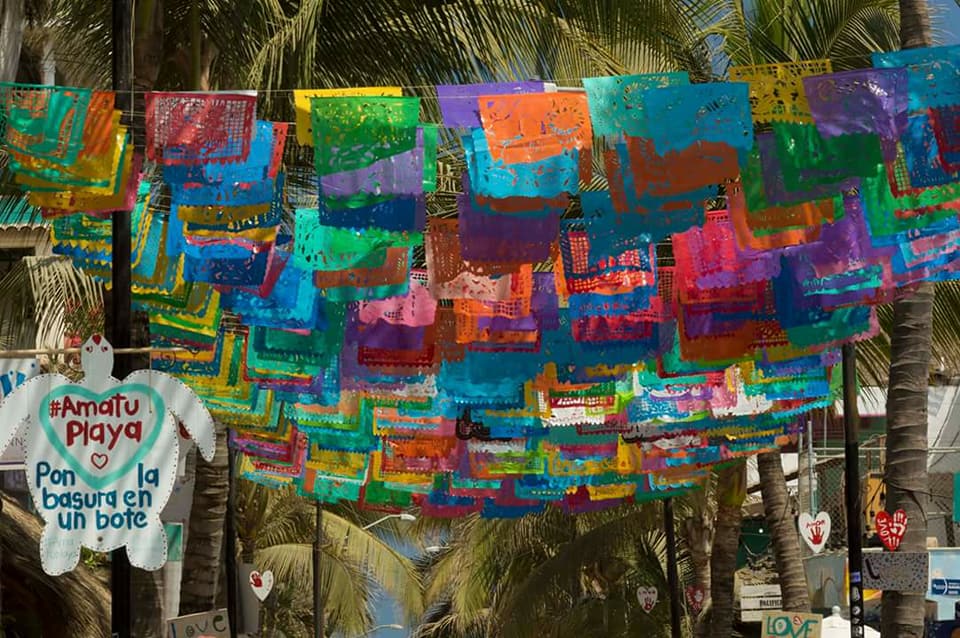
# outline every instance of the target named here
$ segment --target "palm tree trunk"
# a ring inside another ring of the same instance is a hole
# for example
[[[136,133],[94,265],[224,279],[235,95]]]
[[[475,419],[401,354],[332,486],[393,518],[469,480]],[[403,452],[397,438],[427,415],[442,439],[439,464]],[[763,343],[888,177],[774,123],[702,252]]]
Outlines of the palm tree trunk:
[[[886,412],[886,462],[884,474],[887,511],[903,509],[908,515],[907,531],[901,543],[901,551],[926,551],[928,486],[927,465],[927,411],[934,286],[928,283],[920,286],[916,291],[903,294],[894,303],[893,328],[891,338],[891,361]],[[920,638],[924,633],[924,595],[889,591],[883,593],[881,634],[911,638]],[[931,45],[929,8],[926,0],[899,0],[901,48],[925,47]]]
[[[746,465],[742,462],[738,462],[725,468],[718,473],[717,494],[718,507],[717,511],[711,559],[711,610],[709,620],[709,635],[713,638],[728,638],[733,634],[734,610],[734,581],[742,520],[742,507],[746,494]]]
[[[201,458],[197,459],[196,481],[183,563],[180,608],[181,615],[212,610],[217,599],[217,587],[220,571],[220,563],[224,534],[224,522],[229,485],[227,468],[228,460],[226,429],[218,424],[215,457],[209,464]]]
[[[16,80],[22,46],[25,21],[25,5],[24,0],[0,0],[0,81],[12,82]]]
[[[902,508],[908,515],[907,531],[900,545],[900,551],[912,552],[926,551],[928,487],[927,464],[927,428],[928,382],[931,353],[931,329],[934,289],[932,284],[925,284],[916,291],[894,302],[893,332],[891,339],[891,363],[887,403],[886,460],[884,479],[886,490],[886,510],[892,512]],[[924,635],[924,595],[885,591],[882,602],[882,633],[886,635],[918,638]]]
[[[684,520],[683,530],[685,542],[689,552],[693,569],[694,581],[694,586],[701,588],[703,592],[703,604],[699,616],[692,618],[695,629],[695,635],[699,638],[703,638],[708,634],[706,622],[699,622],[700,618],[705,617],[710,610],[711,584],[711,570],[710,566],[713,537],[713,520],[705,496],[692,515]]]
[[[782,595],[782,608],[787,611],[810,612],[808,589],[797,530],[787,490],[786,481],[783,471],[780,450],[758,455],[758,469],[766,523],[771,536]]]
[[[927,0],[899,0],[900,16],[900,26],[901,48],[906,49],[927,47],[931,45],[931,26],[930,14]]]

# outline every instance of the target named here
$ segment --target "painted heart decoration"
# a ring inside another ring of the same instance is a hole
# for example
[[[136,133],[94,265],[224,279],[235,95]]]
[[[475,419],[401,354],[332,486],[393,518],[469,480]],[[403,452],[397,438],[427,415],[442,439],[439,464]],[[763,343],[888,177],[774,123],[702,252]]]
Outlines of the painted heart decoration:
[[[816,517],[812,517],[809,513],[804,512],[799,515],[798,524],[800,535],[814,553],[819,553],[823,550],[831,532],[831,520],[828,512],[819,512]]]
[[[698,586],[687,586],[685,590],[688,606],[695,615],[699,614],[703,607],[705,593],[702,587]]]
[[[900,509],[895,511],[892,515],[885,511],[881,511],[876,514],[875,523],[878,535],[886,548],[891,551],[896,551],[899,547],[907,527],[907,516],[904,510]]]
[[[262,602],[266,600],[272,590],[274,583],[274,577],[271,571],[268,570],[263,572],[255,571],[251,572],[249,578],[250,585],[256,597]]]
[[[658,599],[658,590],[654,587],[639,587],[637,590],[637,595],[638,601],[645,612],[649,614],[657,603]]]
[[[39,422],[49,442],[70,468],[94,489],[104,489],[126,474],[139,463],[152,448],[160,433],[166,413],[164,400],[156,390],[145,384],[129,383],[115,386],[109,390],[99,393],[82,386],[66,385],[55,389],[44,397],[40,403]]]

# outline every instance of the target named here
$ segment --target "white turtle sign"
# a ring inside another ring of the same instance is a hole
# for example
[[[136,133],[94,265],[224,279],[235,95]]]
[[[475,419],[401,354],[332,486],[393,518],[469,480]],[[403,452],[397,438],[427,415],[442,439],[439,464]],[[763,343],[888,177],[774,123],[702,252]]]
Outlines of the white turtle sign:
[[[114,357],[110,343],[96,335],[82,345],[81,356],[84,378],[78,384],[59,374],[46,374],[33,378],[0,402],[0,454],[19,432],[26,444],[26,473],[33,500],[45,522],[40,551],[43,571],[54,576],[73,570],[79,561],[81,545],[102,553],[125,547],[132,566],[147,570],[158,570],[167,560],[167,541],[160,515],[175,484],[180,449],[178,421],[196,443],[203,458],[212,460],[215,446],[214,422],[200,399],[181,381],[165,373],[149,370],[135,371],[121,381],[112,376]]]

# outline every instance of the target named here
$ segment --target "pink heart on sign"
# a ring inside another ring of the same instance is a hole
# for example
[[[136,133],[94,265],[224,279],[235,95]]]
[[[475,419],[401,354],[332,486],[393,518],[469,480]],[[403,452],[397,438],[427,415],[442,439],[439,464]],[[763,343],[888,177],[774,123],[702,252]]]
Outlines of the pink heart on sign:
[[[881,511],[876,514],[875,521],[877,532],[881,540],[887,549],[891,551],[896,551],[900,546],[902,539],[905,534],[907,525],[907,516],[903,509],[899,509],[892,515],[885,511]]]
[[[91,463],[98,469],[103,469],[109,461],[108,455],[100,453],[93,453],[91,456]]]

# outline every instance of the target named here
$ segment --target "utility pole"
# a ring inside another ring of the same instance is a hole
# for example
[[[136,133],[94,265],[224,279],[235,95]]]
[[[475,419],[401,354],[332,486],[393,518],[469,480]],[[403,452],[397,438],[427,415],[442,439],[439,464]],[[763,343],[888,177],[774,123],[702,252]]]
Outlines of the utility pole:
[[[313,547],[313,570],[314,574],[313,591],[314,638],[325,638],[324,613],[321,570],[323,531],[323,504],[318,498],[315,503],[315,535]]]
[[[678,564],[676,546],[674,509],[672,498],[665,498],[663,502],[663,509],[667,551],[667,575],[670,605],[671,631],[672,638],[681,638],[681,609],[682,601],[678,576]]]
[[[108,338],[115,349],[128,348],[131,344],[131,230],[130,211],[114,211],[112,215],[112,282],[110,316],[108,323]],[[116,105],[124,114],[131,113],[133,107],[131,94],[132,82],[132,0],[112,0],[112,87],[116,95]],[[112,602],[111,625],[113,638],[132,638],[132,602],[131,569],[125,548],[111,552],[111,588]],[[122,379],[132,371],[132,357],[128,354],[118,354],[115,358],[114,375]],[[133,135],[129,141],[133,145]]]
[[[845,498],[847,525],[850,615],[850,630],[852,638],[861,638],[864,634],[864,609],[862,575],[862,536],[863,516],[861,502],[859,464],[859,419],[857,399],[856,346],[851,343],[842,347],[842,369],[845,446]]]
[[[239,622],[238,605],[238,589],[239,585],[237,570],[237,547],[235,514],[236,510],[236,460],[235,453],[228,448],[228,473],[229,481],[225,522],[225,537],[227,604],[231,638],[237,638]],[[229,435],[226,442],[229,446]]]

